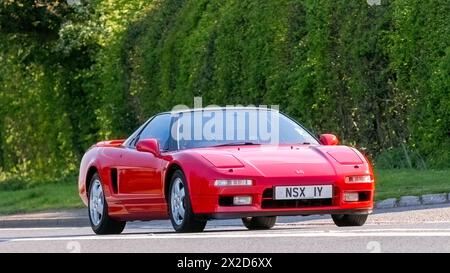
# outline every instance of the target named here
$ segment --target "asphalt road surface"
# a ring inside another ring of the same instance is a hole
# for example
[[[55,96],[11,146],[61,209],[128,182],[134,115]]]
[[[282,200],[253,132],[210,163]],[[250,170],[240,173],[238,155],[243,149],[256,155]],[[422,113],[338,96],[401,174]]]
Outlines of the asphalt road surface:
[[[191,252],[346,252],[450,252],[450,206],[434,206],[412,210],[396,209],[378,212],[370,216],[368,222],[362,227],[337,228],[329,216],[293,217],[279,217],[277,224],[271,231],[249,231],[244,228],[240,220],[232,220],[210,221],[204,233],[180,234],[174,233],[168,221],[138,222],[128,223],[124,233],[120,235],[102,236],[95,236],[89,227],[65,228],[0,228],[0,252]]]

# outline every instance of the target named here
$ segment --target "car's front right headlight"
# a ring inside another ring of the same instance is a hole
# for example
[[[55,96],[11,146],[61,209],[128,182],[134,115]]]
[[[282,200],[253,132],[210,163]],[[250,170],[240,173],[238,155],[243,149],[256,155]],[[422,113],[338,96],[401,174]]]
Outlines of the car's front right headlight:
[[[218,179],[220,180],[215,180],[214,185],[219,187],[226,186],[251,186],[253,185],[253,181],[249,179]]]

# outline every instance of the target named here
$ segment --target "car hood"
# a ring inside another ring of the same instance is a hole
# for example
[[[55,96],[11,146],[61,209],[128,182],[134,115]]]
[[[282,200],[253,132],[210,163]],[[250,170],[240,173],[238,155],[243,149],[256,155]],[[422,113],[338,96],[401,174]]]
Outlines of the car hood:
[[[281,177],[301,175],[304,176],[313,176],[336,175],[335,166],[341,164],[360,164],[364,162],[353,149],[345,146],[336,146],[302,145],[294,146],[288,145],[284,146],[266,145],[261,146],[257,145],[253,146],[224,147],[201,149],[196,150],[205,159],[217,168],[251,168],[261,175],[267,177]]]

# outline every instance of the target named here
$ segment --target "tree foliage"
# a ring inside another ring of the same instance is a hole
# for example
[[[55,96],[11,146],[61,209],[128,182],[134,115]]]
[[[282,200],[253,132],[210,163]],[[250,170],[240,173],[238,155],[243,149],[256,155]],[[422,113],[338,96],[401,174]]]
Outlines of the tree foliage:
[[[347,144],[358,146],[374,159],[379,167],[449,167],[450,151],[450,4],[445,0],[403,1],[382,0],[380,6],[369,6],[365,0],[347,1],[279,0],[275,1],[219,0],[99,0],[74,2],[41,0],[5,0],[0,3],[0,157],[0,169],[3,173],[36,176],[56,176],[76,170],[79,160],[85,149],[98,140],[125,136],[152,114],[170,109],[177,104],[192,105],[194,96],[202,96],[204,105],[253,104],[280,105],[281,110],[294,117],[316,132],[334,132]]]

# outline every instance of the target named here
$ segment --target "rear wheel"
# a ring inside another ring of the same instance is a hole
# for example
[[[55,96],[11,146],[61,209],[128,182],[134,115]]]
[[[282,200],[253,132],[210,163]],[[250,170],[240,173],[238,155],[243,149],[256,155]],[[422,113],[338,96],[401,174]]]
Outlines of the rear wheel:
[[[125,221],[118,221],[113,219],[109,217],[108,213],[108,209],[101,182],[97,173],[92,178],[90,183],[88,205],[89,217],[90,223],[92,228],[95,233],[100,235],[109,234],[120,234],[125,227],[126,223]]]
[[[171,221],[174,228],[176,232],[199,232],[203,231],[206,225],[207,221],[202,219],[197,219],[195,214],[193,212],[189,196],[189,192],[184,174],[178,169],[173,175],[171,181],[169,193],[169,212]]]
[[[246,228],[250,230],[261,230],[270,229],[275,225],[276,221],[276,216],[268,216],[266,217],[248,217],[242,218],[242,221]]]
[[[335,224],[340,227],[351,226],[363,226],[368,218],[368,214],[335,214],[331,216]]]

